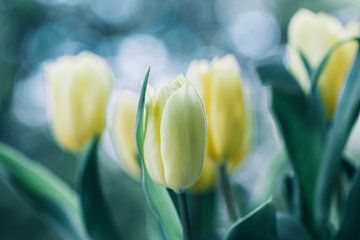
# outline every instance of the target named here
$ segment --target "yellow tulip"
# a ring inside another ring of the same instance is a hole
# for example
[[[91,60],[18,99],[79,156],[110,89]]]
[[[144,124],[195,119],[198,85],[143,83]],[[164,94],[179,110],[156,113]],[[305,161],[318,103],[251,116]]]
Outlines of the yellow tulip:
[[[303,64],[300,57],[300,50],[309,62],[312,69],[316,69],[330,48],[340,41],[346,39],[359,35],[360,31],[359,24],[352,22],[344,27],[339,20],[331,16],[324,13],[315,13],[305,9],[301,9],[293,16],[289,24],[288,33],[288,48],[290,69],[306,92],[309,90],[311,81]],[[336,49],[331,56],[320,77],[319,82],[320,93],[322,98],[327,115],[330,119],[333,116],[340,90],[348,72],[358,45],[352,41]]]
[[[103,131],[105,124],[105,117],[106,107],[112,87],[112,81],[113,77],[111,71],[105,61],[99,57],[91,53],[86,52],[75,56],[64,56],[53,62],[48,64],[45,69],[45,78],[47,82],[49,97],[49,110],[52,127],[55,136],[60,145],[67,150],[74,152],[78,151],[95,135],[99,135]]]
[[[136,179],[140,179],[141,171],[139,164],[137,150],[135,140],[135,123],[138,100],[138,95],[132,91],[126,90],[120,90],[117,94],[113,105],[112,106],[112,113],[110,125],[110,133],[113,145],[117,156],[123,164],[124,170],[131,176]]]
[[[219,59],[215,59],[211,62],[204,60],[194,61],[190,64],[187,75],[189,80],[193,82],[194,86],[197,88],[204,103],[208,121],[207,144],[206,151],[209,158],[219,163],[225,162],[231,165],[237,165],[243,160],[249,149],[251,136],[251,125],[249,113],[246,104],[241,81],[240,70],[236,60],[233,56],[229,55]]]
[[[145,137],[144,142],[144,161],[149,174],[155,182],[174,190],[180,190],[188,188],[194,184],[200,176],[204,162],[206,134],[206,117],[202,103],[195,88],[186,80],[184,76],[179,76],[171,83],[162,87],[153,94],[148,94],[150,95],[146,105]]]

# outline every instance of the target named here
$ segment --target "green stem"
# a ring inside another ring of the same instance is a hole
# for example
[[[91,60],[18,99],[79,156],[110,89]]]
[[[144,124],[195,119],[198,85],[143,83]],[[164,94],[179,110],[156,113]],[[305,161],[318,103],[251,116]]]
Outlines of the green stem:
[[[226,166],[223,162],[222,164],[218,165],[219,182],[219,186],[222,193],[224,197],[229,217],[230,217],[231,221],[235,221],[238,219],[239,215],[235,204],[233,200],[233,196],[230,184],[229,178],[227,173]]]
[[[179,209],[183,227],[184,237],[185,240],[192,240],[191,230],[189,213],[188,210],[187,198],[186,191],[180,191],[176,193],[178,199]]]

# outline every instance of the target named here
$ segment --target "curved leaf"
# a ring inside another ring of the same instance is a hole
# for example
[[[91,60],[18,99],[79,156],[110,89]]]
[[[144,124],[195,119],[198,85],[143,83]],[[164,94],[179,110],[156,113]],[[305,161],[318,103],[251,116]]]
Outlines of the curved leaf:
[[[258,61],[256,66],[256,70],[263,84],[268,85],[274,88],[282,90],[283,92],[301,94],[303,93],[301,87],[297,81],[290,74],[285,67],[281,56],[275,56],[271,57],[268,57],[264,59]]]
[[[157,184],[152,180],[147,172],[146,168],[144,164],[143,146],[144,140],[144,111],[146,91],[147,87],[150,70],[149,68],[146,74],[143,82],[137,111],[136,124],[136,140],[139,157],[142,169],[143,177],[143,184],[146,197],[148,202],[159,221],[166,235],[167,239],[172,240],[179,240],[183,239],[183,235],[181,223],[174,205],[166,189],[162,187]]]
[[[80,161],[83,166],[79,174],[79,192],[82,212],[86,229],[90,237],[95,240],[117,240],[121,239],[119,234],[113,221],[111,213],[106,201],[102,187],[100,175],[99,160],[97,154],[99,138],[95,137],[88,145],[80,158]]]
[[[300,58],[305,68],[306,72],[309,77],[313,76],[313,72],[314,72],[312,68],[310,63],[303,52],[302,53],[301,49],[296,50],[299,52]]]
[[[317,220],[320,226],[326,226],[329,213],[331,198],[338,174],[339,170],[341,167],[341,157],[353,126],[359,114],[360,100],[360,49],[358,49],[355,59],[343,87],[340,95],[331,127],[329,131],[321,161],[322,165],[318,181],[317,197],[316,198],[317,210],[316,214]]]
[[[281,59],[271,59],[268,62],[264,62],[257,67],[257,71],[263,83],[271,85],[272,95],[272,109],[275,115],[280,132],[282,135],[290,161],[299,182],[302,213],[303,213],[302,220],[311,231],[315,231],[315,224],[313,215],[315,194],[316,187],[314,183],[316,183],[320,166],[320,161],[326,134],[326,118],[320,100],[314,95],[306,95],[299,84],[287,70],[284,65]]]
[[[63,182],[63,181],[41,165],[31,160],[21,153],[6,145],[0,144],[0,165],[5,171],[20,195],[26,198],[25,202],[30,203],[39,214],[41,219],[46,223],[50,223],[54,227],[63,235],[65,239],[86,239],[83,232],[77,196],[75,192]]]
[[[238,220],[238,221],[231,225],[226,235],[226,240],[236,240],[240,239],[255,240],[262,240],[266,239],[268,240],[277,239],[276,224],[275,209],[270,199],[264,203],[245,217]]]
[[[280,151],[272,161],[267,174],[268,177],[266,181],[263,181],[260,193],[258,197],[257,196],[255,200],[251,201],[254,202],[258,205],[254,205],[257,206],[263,202],[267,199],[274,193],[284,177],[290,166],[289,165],[287,157],[285,151]]]

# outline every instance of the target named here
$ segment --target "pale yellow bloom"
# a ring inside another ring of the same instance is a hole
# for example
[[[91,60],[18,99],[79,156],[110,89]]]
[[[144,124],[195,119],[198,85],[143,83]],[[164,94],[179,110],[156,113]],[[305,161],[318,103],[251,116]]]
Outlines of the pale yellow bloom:
[[[193,86],[186,80],[184,76],[179,76],[172,82],[156,91],[152,96],[150,95],[146,105],[145,137],[144,142],[144,157],[145,165],[150,175],[154,181],[162,185],[175,190],[179,190],[188,188],[194,184],[200,176],[204,162],[206,134],[206,117],[201,99]]]
[[[346,39],[359,35],[360,31],[358,23],[352,22],[344,27],[338,19],[324,13],[314,13],[308,10],[301,9],[293,16],[289,24],[288,31],[288,48],[290,69],[296,77],[305,91],[309,90],[311,82],[305,67],[302,62],[300,56],[300,51],[302,52],[312,68],[316,69],[330,48],[340,41]],[[339,94],[343,83],[349,70],[358,45],[354,42],[350,42],[338,48],[334,52],[331,56],[319,80],[320,91],[328,117],[331,118],[334,112]]]
[[[208,120],[208,125],[207,146],[206,151],[210,159],[219,162],[226,162],[232,165],[236,165],[243,160],[249,149],[251,136],[251,125],[249,112],[245,100],[241,79],[239,66],[235,58],[231,54],[219,59],[214,59],[211,63],[205,60],[193,61],[189,67],[187,75],[190,80],[198,90],[203,100]]]
[[[112,106],[111,112],[110,133],[114,148],[117,156],[121,161],[125,171],[130,175],[136,179],[139,179],[141,174],[135,140],[135,123],[138,100],[138,95],[132,91],[126,90],[119,90],[116,95],[115,101]]]
[[[45,78],[47,82],[49,97],[49,113],[53,131],[56,138],[60,145],[66,149],[75,152],[80,150],[93,136],[102,134],[105,124],[105,113],[108,100],[112,87],[112,81],[113,77],[111,71],[105,61],[99,57],[91,53],[86,52],[75,56],[64,56],[46,65],[45,72]]]

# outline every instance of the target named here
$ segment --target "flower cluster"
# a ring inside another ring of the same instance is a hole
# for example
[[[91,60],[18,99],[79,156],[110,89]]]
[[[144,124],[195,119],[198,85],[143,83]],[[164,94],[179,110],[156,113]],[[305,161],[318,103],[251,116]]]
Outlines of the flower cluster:
[[[289,24],[286,51],[280,61],[273,57],[260,62],[255,68],[262,82],[270,86],[273,115],[284,144],[284,154],[290,163],[282,173],[278,169],[269,180],[270,184],[278,181],[283,188],[278,197],[287,214],[279,213],[272,199],[262,200],[262,204],[242,217],[238,210],[242,198],[230,181],[229,174],[244,162],[250,150],[253,137],[253,120],[249,94],[236,57],[228,55],[210,60],[202,59],[192,61],[186,71],[156,90],[148,85],[149,70],[146,75],[140,93],[127,89],[113,89],[114,75],[104,59],[92,53],[85,52],[75,56],[64,56],[46,65],[44,74],[48,90],[48,103],[50,123],[55,139],[64,150],[81,155],[81,169],[78,176],[79,190],[75,193],[66,188],[64,183],[38,166],[34,166],[23,160],[23,156],[13,152],[0,144],[0,162],[32,201],[39,202],[36,206],[48,214],[61,229],[76,239],[120,239],[109,213],[100,177],[98,149],[98,142],[105,129],[109,130],[114,151],[125,172],[136,181],[141,182],[148,202],[162,228],[161,232],[168,240],[193,239],[194,224],[189,213],[186,192],[192,193],[192,207],[197,211],[213,200],[214,189],[218,185],[232,225],[226,231],[226,239],[294,239],[294,235],[300,239],[359,239],[360,233],[356,226],[360,220],[360,171],[345,157],[344,150],[355,122],[359,115],[360,97],[360,27],[357,21],[344,25],[337,19],[324,13],[316,13],[303,9],[293,16]],[[219,233],[210,229],[217,227],[206,225],[205,239],[217,239]],[[197,219],[205,222],[216,214],[206,214]],[[178,204],[173,204],[174,196],[178,196]]]

